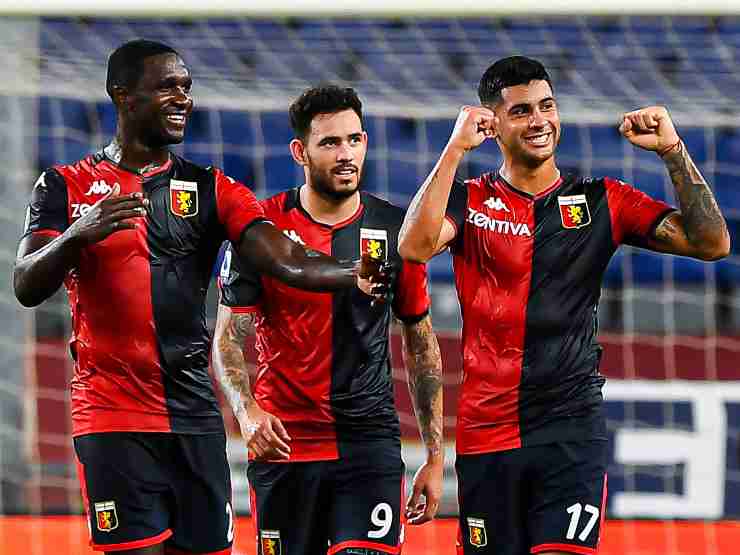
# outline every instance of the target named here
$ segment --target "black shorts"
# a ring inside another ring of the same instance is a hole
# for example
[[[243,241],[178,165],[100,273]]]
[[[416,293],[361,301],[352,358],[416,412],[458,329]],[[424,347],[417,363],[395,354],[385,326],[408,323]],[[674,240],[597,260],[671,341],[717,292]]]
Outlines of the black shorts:
[[[263,462],[250,462],[247,472],[251,491],[252,510],[257,534],[257,554],[262,555],[318,555],[342,553],[346,550],[367,555],[400,553],[403,537],[403,486],[404,467],[398,441],[369,441],[360,445],[353,445],[342,459],[333,461],[279,463]]]
[[[224,434],[192,435],[169,433],[112,432],[90,434],[74,438],[80,482],[91,535],[91,546],[98,551],[115,551],[141,548],[164,542],[176,552],[229,554],[234,536],[230,475],[226,455],[226,439]]]
[[[456,462],[460,510],[459,553],[472,554],[518,555],[556,551],[585,555],[596,554],[602,528],[606,497],[606,459],[607,441],[585,441],[556,443],[477,455],[459,455]]]

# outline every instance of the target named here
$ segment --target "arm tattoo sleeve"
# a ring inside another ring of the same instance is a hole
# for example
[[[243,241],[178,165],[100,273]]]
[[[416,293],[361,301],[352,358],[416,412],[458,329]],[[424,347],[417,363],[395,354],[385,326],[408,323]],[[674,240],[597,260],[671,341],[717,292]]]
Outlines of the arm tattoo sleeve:
[[[664,160],[677,194],[681,212],[681,221],[687,242],[698,250],[703,250],[722,241],[725,237],[729,237],[725,220],[709,186],[690,157],[682,142],[678,149],[665,156]],[[672,245],[680,232],[672,218],[666,218],[655,231],[655,237],[661,243]]]
[[[255,313],[235,313],[226,307],[220,306],[215,338],[213,362],[215,371],[222,390],[236,416],[244,409],[243,399],[252,397],[250,388],[248,368],[243,351],[244,344],[246,337],[254,332]]]
[[[442,453],[443,427],[443,382],[441,356],[437,339],[433,331],[430,315],[416,324],[403,324],[403,355],[411,397],[419,426],[422,439],[430,455],[436,456]]]

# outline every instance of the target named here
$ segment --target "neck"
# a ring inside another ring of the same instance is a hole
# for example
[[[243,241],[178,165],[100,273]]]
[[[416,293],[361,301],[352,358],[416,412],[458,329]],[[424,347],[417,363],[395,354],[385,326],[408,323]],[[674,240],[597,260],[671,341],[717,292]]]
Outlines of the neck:
[[[511,159],[505,159],[504,163],[500,170],[500,174],[506,181],[517,189],[532,195],[536,195],[548,188],[560,177],[560,172],[555,163],[554,157],[550,157],[547,161],[537,166],[531,167],[521,164],[513,163]]]
[[[119,127],[118,131],[114,140],[114,145],[113,149],[117,155],[116,162],[123,167],[142,172],[164,164],[169,160],[170,153],[167,146],[163,146],[153,147],[142,142],[140,138],[134,136],[126,132],[125,128]]]
[[[351,217],[358,210],[360,203],[360,196],[359,191],[350,196],[340,200],[326,197],[320,194],[307,184],[300,187],[300,199],[302,207],[306,210],[313,220],[326,225],[335,225]]]

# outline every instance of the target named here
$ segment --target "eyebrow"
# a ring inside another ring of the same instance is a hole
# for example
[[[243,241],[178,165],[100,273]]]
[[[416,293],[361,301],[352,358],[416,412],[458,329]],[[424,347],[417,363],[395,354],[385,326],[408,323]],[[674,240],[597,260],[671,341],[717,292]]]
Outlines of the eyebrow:
[[[509,108],[508,112],[513,111],[518,108],[525,108],[529,109],[531,103],[518,103]],[[554,102],[555,100],[553,96],[548,96],[539,100],[536,104],[541,104],[547,102]]]

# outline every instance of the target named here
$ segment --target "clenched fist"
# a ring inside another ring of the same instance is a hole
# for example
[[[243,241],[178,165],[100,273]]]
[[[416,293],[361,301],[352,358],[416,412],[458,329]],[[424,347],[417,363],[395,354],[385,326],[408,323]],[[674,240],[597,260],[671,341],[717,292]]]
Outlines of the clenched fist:
[[[652,106],[623,114],[619,132],[633,144],[646,150],[662,153],[679,143],[680,139],[668,112],[664,106]]]
[[[467,151],[477,148],[481,144],[487,139],[494,136],[496,116],[493,111],[482,106],[463,106],[461,109],[456,121],[448,143],[449,146]]]

